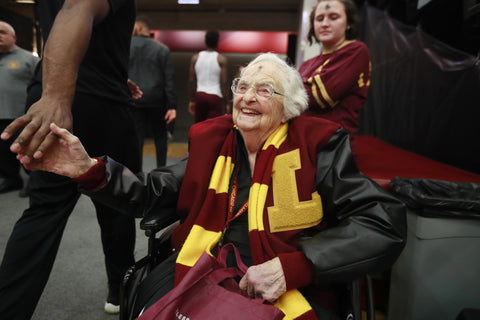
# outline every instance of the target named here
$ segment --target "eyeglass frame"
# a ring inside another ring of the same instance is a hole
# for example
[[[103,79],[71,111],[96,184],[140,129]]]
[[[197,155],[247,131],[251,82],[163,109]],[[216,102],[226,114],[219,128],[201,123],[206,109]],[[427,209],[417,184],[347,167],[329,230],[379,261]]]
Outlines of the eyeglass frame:
[[[232,82],[231,89],[232,93],[236,95],[243,95],[251,88],[255,88],[254,93],[257,98],[262,98],[268,100],[270,100],[273,96],[275,94],[282,96],[284,96],[285,95],[276,91],[275,90],[272,84],[267,82],[258,82],[254,84],[249,84],[246,81],[246,84],[248,84],[248,89],[243,93],[239,93],[235,91],[238,86],[239,81],[240,82],[241,78],[234,78]],[[257,92],[257,86],[259,85],[267,85],[272,88],[272,93],[269,98],[259,95]]]

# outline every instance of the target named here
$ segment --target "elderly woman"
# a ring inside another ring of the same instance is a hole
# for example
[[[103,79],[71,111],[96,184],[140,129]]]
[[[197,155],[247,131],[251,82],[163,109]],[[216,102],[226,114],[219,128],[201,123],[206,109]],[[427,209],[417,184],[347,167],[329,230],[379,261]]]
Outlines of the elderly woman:
[[[85,152],[77,138],[52,124],[51,130],[60,137],[60,141],[40,163],[27,163],[28,169],[42,169],[69,176],[79,182],[87,195],[123,210],[127,214],[139,216],[175,205],[182,222],[172,235],[172,245],[178,252],[159,265],[145,282],[162,281],[154,286],[159,289],[145,300],[147,306],[171,289],[188,271],[204,251],[214,253],[227,242],[235,243],[249,269],[238,285],[249,295],[269,300],[279,306],[289,319],[317,319],[323,311],[302,292],[315,285],[349,281],[368,273],[386,269],[394,262],[404,245],[405,229],[404,205],[358,171],[350,151],[347,133],[337,124],[322,119],[299,116],[307,107],[307,98],[299,73],[273,54],[262,54],[250,63],[232,85],[234,96],[233,113],[193,125],[190,131],[189,159],[168,169],[157,169],[146,175],[135,176],[123,166],[106,157],[92,159]]]
[[[359,127],[358,121],[359,113],[365,102],[370,81],[370,73],[371,65],[369,52],[367,47],[363,42],[356,40],[357,32],[357,9],[353,0],[319,0],[312,10],[310,16],[310,26],[308,37],[310,44],[314,42],[321,43],[321,53],[317,56],[308,60],[301,64],[299,71],[309,96],[309,109],[307,113],[339,123],[351,135],[352,150],[356,150],[354,136]]]

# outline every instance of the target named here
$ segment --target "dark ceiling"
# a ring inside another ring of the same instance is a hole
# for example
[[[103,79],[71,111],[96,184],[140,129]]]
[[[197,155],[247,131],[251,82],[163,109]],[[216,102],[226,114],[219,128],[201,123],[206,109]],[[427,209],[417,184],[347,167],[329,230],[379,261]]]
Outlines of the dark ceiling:
[[[294,31],[298,30],[299,16],[302,0],[201,0],[199,5],[179,5],[176,0],[137,0],[138,13],[149,17],[152,22],[154,29],[175,30],[203,30],[207,29],[230,30],[252,30],[275,31]],[[20,4],[13,0],[0,0],[0,10],[4,8],[32,19],[34,15],[33,4]]]
[[[300,24],[301,8],[303,0],[200,0],[201,5],[178,5],[176,0],[137,0],[138,13],[146,16],[151,20],[154,29],[163,30],[204,30],[209,29],[226,30],[248,30],[297,32]],[[359,6],[366,2],[385,11],[393,17],[407,24],[419,26],[428,33],[452,46],[475,55],[480,55],[480,0],[431,0],[429,4],[419,11],[417,7],[418,0],[354,0]],[[0,0],[0,19],[8,17],[9,11],[33,21],[33,5],[19,4],[14,0]]]
[[[138,13],[149,17],[155,29],[200,30],[210,29],[231,30],[296,31],[299,26],[299,15],[302,1],[298,0],[201,0],[199,5],[178,5],[176,0],[137,0]]]
[[[139,10],[159,11],[169,11],[173,12],[182,11],[212,11],[216,12],[227,11],[263,11],[267,12],[274,11],[296,11],[301,1],[293,0],[201,0],[199,5],[181,5],[177,4],[177,0],[137,0],[137,3]]]

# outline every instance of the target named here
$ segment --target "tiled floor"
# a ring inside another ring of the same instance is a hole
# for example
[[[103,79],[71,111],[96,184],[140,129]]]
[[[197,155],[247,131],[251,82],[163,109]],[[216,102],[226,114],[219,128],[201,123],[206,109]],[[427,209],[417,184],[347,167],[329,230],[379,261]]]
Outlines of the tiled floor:
[[[188,144],[186,143],[170,143],[168,144],[167,153],[167,158],[180,158],[187,153],[188,148]],[[146,140],[144,144],[143,152],[144,156],[155,156],[155,147],[152,140]]]

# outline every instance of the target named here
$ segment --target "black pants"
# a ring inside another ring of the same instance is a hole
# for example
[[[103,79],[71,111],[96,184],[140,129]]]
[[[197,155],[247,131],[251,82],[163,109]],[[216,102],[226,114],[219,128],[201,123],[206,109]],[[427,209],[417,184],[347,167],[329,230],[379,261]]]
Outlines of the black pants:
[[[20,162],[16,159],[16,155],[10,151],[10,146],[19,134],[17,132],[13,137],[6,141],[0,139],[0,178],[3,178],[11,180],[21,180],[20,171]],[[0,119],[0,133],[14,120],[12,119]]]
[[[16,223],[8,241],[0,269],[0,318],[15,320],[30,319],[46,284],[54,262],[66,223],[80,196],[76,183],[67,178],[45,172],[35,171],[30,174],[29,188],[30,206]],[[128,166],[134,172],[139,171],[138,155],[139,151],[138,141],[132,120],[131,107],[108,100],[82,94],[77,94],[73,105],[74,133],[80,138],[90,156],[106,154]],[[127,268],[134,263],[135,229],[135,219],[119,213],[98,203],[94,203],[100,229],[109,285],[118,286]],[[29,94],[36,92],[38,97],[40,87],[34,86]]]
[[[157,108],[153,107],[151,108],[145,107],[141,108],[137,107],[134,112],[135,123],[140,146],[143,146],[145,137],[149,129],[153,135],[156,152],[156,162],[158,168],[166,165],[167,153],[167,125],[164,119],[166,111],[164,108]],[[143,154],[140,154],[140,159],[142,159]]]

